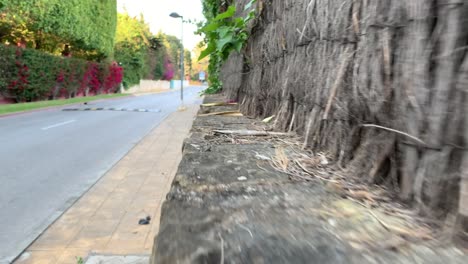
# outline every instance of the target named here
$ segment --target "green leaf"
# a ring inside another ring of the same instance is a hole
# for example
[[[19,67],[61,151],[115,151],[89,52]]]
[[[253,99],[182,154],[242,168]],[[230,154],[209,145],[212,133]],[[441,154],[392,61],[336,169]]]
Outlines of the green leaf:
[[[242,48],[243,45],[242,42],[238,41],[234,43],[234,47],[237,52],[240,52]]]
[[[243,28],[245,25],[244,19],[240,17],[235,19],[234,20],[233,22],[236,28]]]
[[[216,16],[214,20],[217,21],[232,17],[234,16],[236,11],[236,7],[232,5],[225,11],[226,12],[220,14]]]
[[[211,23],[206,25],[201,29],[204,32],[214,31],[218,29],[221,26],[218,23],[214,22]]]
[[[220,39],[218,43],[217,44],[217,49],[221,51],[223,51],[226,45],[230,43],[231,43],[232,39],[233,41],[233,36],[231,35],[229,35],[224,38]]]
[[[233,29],[231,27],[223,26],[217,29],[217,30],[219,34],[219,38],[223,38],[227,36],[226,35]]]
[[[229,6],[227,10],[220,14],[219,11],[221,7],[221,1],[217,0],[203,0],[203,13],[209,23],[216,23],[218,27],[210,27],[200,28],[199,33],[204,35],[205,42],[209,44],[209,48],[202,52],[200,59],[210,55],[210,62],[208,66],[208,81],[211,85],[204,93],[216,92],[222,89],[222,84],[219,79],[221,66],[228,58],[231,53],[235,51],[240,52],[244,46],[250,33],[247,29],[247,22],[255,18],[256,14],[254,6],[255,0],[249,0],[244,7],[248,14],[240,16],[236,16],[236,9],[234,5]]]
[[[202,51],[198,59],[199,61],[208,56],[216,50],[216,46],[211,44],[211,42],[206,49]]]

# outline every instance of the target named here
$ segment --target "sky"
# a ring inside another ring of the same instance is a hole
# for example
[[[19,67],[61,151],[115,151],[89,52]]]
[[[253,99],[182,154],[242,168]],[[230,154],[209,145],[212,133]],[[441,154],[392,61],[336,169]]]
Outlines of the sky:
[[[118,0],[118,11],[123,12],[125,7],[130,16],[138,16],[142,13],[145,20],[150,26],[151,31],[155,34],[159,32],[160,30],[165,33],[180,38],[181,34],[181,20],[169,17],[169,13],[176,12],[185,17],[183,19],[190,19],[203,20],[201,0]],[[193,33],[197,27],[191,24],[184,23],[184,47],[191,51],[202,38]]]

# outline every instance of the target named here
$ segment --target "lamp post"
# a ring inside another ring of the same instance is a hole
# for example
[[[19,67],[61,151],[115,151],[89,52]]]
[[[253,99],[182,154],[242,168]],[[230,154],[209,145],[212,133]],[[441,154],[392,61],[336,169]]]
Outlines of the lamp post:
[[[122,80],[120,84],[120,88],[119,86],[120,90],[120,93],[123,93],[124,89],[123,82],[123,77]],[[124,67],[123,66],[122,62],[118,62],[118,64],[120,67]]]
[[[179,108],[180,111],[183,111],[187,108],[185,108],[183,100],[184,100],[183,94],[184,70],[184,54],[183,35],[183,16],[182,16],[175,12],[174,12],[170,14],[170,17],[175,18],[181,18],[181,46],[180,65],[180,78],[181,84],[180,86],[181,92],[180,96],[181,100],[181,104]]]

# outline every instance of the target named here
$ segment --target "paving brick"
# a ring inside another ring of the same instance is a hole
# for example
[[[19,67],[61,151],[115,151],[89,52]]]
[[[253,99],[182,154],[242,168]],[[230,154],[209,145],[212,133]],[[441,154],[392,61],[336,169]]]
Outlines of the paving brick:
[[[24,264],[56,264],[58,260],[58,256],[62,253],[59,251],[54,250],[52,251],[27,251],[22,254],[15,263]]]
[[[35,242],[30,248],[32,250],[56,250],[65,249],[74,237],[81,231],[82,227],[78,224],[56,224],[49,228],[49,230],[45,233],[38,239]]]
[[[181,150],[183,141],[190,129],[193,118],[199,107],[194,106],[183,112],[178,112],[169,116],[111,169],[84,195],[52,225],[29,247],[21,260],[15,263],[54,264],[60,264],[77,263],[77,256],[85,259],[91,254],[137,255],[150,253],[154,237],[158,230],[159,224],[160,207],[169,189],[169,185],[174,176],[181,158]],[[150,215],[152,219],[149,225],[139,225],[138,220]]]
[[[121,219],[108,220],[94,219],[81,229],[81,230],[72,240],[68,245],[67,248],[80,249],[96,249],[104,248],[107,244],[115,230],[120,220]]]
[[[77,264],[79,258],[86,260],[88,257],[92,252],[88,250],[78,249],[68,249],[62,253],[58,259],[57,264]]]

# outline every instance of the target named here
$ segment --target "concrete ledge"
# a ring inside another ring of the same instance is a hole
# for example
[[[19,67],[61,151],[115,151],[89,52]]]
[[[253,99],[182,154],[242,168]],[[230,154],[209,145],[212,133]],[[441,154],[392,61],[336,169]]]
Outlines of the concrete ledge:
[[[194,122],[191,135],[184,143],[182,160],[162,208],[159,232],[155,239],[150,264],[193,263],[366,263],[465,263],[467,255],[454,247],[434,240],[428,241],[409,239],[396,232],[397,228],[417,232],[419,228],[417,221],[388,214],[378,208],[374,209],[372,213],[358,201],[348,198],[335,186],[318,179],[303,181],[292,180],[291,175],[273,169],[271,161],[281,149],[287,155],[302,151],[294,145],[294,138],[257,137],[224,135],[213,133],[215,129],[269,129],[265,123],[245,117],[198,116]],[[217,107],[202,107],[199,113],[235,110],[237,106],[221,106]],[[207,96],[204,102],[217,102],[225,100],[219,96]],[[378,219],[382,219],[395,230],[384,227]]]
[[[86,264],[147,264],[149,260],[149,256],[91,256],[86,262]]]

